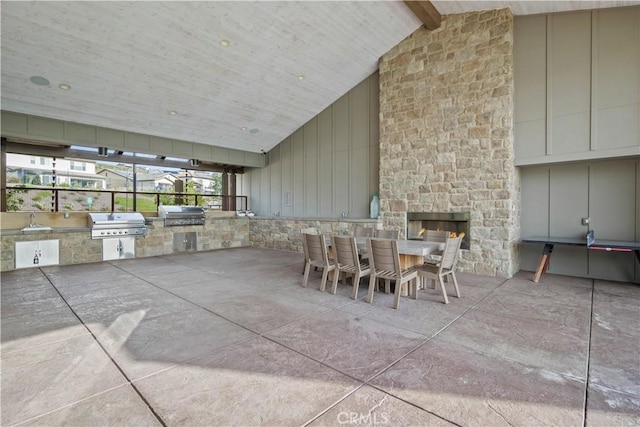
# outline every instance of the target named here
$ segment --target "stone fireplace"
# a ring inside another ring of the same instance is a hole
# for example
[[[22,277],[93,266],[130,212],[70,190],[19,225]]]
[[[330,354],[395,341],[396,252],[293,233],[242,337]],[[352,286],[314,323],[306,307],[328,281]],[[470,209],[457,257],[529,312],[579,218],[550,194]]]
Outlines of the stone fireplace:
[[[504,9],[443,16],[441,28],[431,31],[421,28],[382,57],[380,63],[380,199],[384,226],[409,231],[408,212],[468,213],[468,247],[462,250],[458,267],[463,271],[510,278],[518,269],[517,241],[519,234],[519,218],[520,202],[518,172],[514,165],[513,122],[514,105],[513,66],[513,18],[509,9]]]

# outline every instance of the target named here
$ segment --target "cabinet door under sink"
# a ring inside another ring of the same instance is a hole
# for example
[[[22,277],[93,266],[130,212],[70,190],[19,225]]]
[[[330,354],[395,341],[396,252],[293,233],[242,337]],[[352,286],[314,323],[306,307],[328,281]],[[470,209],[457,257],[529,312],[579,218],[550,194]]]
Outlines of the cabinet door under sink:
[[[34,267],[38,267],[59,264],[59,239],[53,239],[51,240],[28,241],[16,242],[15,245],[15,269]]]

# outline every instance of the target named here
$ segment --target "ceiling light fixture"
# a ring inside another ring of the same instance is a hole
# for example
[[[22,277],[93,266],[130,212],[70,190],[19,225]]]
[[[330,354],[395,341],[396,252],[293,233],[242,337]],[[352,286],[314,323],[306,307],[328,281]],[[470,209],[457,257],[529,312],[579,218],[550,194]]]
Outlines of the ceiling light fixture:
[[[219,41],[221,42],[219,42],[222,47],[228,47],[230,44],[229,40],[225,39],[221,40]]]
[[[258,128],[254,128],[249,131],[249,132],[253,134],[257,134],[260,130]]]
[[[172,115],[177,115],[177,111],[173,110],[171,110],[167,112],[169,113],[167,114]]]
[[[71,88],[70,84],[62,83],[58,85],[61,90],[70,90]]]
[[[300,82],[301,81],[305,79],[305,75],[301,74],[297,76],[297,78]]]
[[[33,84],[41,86],[46,86],[50,84],[49,80],[41,76],[31,76],[29,79]]]
[[[241,131],[245,132],[249,130],[248,129],[247,127],[241,127]]]

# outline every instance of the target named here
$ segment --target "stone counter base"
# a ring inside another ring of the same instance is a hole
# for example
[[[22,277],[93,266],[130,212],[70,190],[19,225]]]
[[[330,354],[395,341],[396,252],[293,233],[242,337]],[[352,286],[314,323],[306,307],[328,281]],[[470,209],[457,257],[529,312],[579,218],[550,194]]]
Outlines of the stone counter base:
[[[181,233],[195,232],[197,237],[197,251],[205,251],[215,249],[246,246],[250,246],[249,233],[249,220],[245,218],[208,218],[204,226],[187,226],[165,227],[162,219],[150,219],[146,236],[135,238],[135,258],[174,254],[173,243],[174,233]],[[60,243],[59,253],[60,265],[78,264],[96,262],[101,262],[103,258],[103,245],[102,240],[92,240],[88,227],[86,230],[59,232],[55,230],[48,232],[38,232],[26,234],[18,232],[3,232],[1,238],[2,247],[0,272],[15,270],[15,243],[21,241],[30,241],[58,239]]]

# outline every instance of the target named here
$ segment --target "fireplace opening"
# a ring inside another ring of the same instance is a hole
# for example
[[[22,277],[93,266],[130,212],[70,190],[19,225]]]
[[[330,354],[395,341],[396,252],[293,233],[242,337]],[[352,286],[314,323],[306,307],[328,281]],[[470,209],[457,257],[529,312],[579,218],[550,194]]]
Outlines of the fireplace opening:
[[[448,231],[458,233],[465,232],[461,245],[462,249],[470,249],[470,212],[464,212],[446,213],[442,212],[407,212],[407,240],[422,240],[421,229]]]

